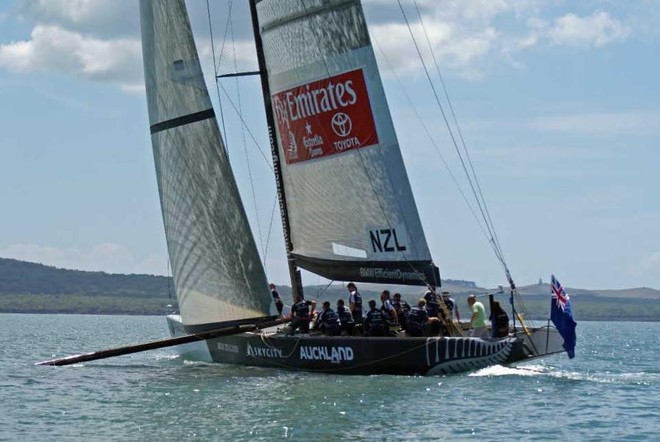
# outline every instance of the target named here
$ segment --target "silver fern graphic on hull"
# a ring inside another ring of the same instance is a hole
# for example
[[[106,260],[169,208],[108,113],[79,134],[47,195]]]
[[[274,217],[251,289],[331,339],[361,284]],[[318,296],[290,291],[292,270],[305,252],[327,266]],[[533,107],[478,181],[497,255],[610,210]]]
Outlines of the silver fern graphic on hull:
[[[490,341],[477,338],[428,338],[426,342],[426,350],[427,364],[430,368],[426,375],[436,375],[458,373],[482,368],[493,365],[501,364],[506,362],[512,350],[514,338]]]

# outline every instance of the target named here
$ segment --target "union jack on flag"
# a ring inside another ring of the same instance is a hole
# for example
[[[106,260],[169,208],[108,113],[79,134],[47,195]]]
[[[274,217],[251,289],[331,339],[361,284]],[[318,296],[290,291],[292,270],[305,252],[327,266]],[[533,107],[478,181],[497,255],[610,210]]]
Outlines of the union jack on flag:
[[[557,279],[552,274],[551,279],[552,295],[551,310],[551,319],[560,334],[564,340],[563,346],[571,359],[575,357],[576,335],[575,331],[576,323],[572,315],[572,311],[571,300]]]
[[[564,289],[554,275],[551,275],[551,279],[552,293],[556,296],[557,300],[557,306],[565,311],[566,305],[570,298],[567,294]]]

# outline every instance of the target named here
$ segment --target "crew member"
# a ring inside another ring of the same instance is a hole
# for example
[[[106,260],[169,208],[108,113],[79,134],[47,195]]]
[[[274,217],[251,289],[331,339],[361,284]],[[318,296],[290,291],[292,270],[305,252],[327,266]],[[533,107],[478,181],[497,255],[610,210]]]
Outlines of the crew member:
[[[458,309],[458,305],[454,299],[448,291],[442,291],[442,299],[446,307],[450,314],[452,319],[455,317],[456,320],[460,321],[460,314]]]
[[[269,286],[274,303],[279,315],[281,316],[282,315],[283,307],[283,303],[279,293],[276,289],[276,288],[275,284],[271,283],[270,282]]]
[[[392,304],[397,312],[397,317],[401,326],[401,328],[405,330],[406,327],[407,317],[411,309],[410,305],[406,301],[401,299],[401,294],[396,292],[393,296],[393,300]]]
[[[493,324],[492,331],[493,337],[499,338],[508,336],[509,332],[509,318],[505,310],[501,306],[499,302],[495,301],[493,304],[493,311],[490,316],[491,324]]]
[[[405,331],[408,336],[419,337],[423,336],[426,332],[429,323],[433,323],[438,321],[438,318],[429,318],[426,306],[426,302],[424,299],[420,299],[416,307],[411,310],[408,315]]]
[[[294,295],[294,303],[291,308],[292,321],[289,325],[289,333],[292,333],[299,329],[301,333],[309,333],[309,324],[315,310],[316,302],[305,300],[299,295]]]
[[[435,288],[431,286],[428,286],[427,290],[424,294],[424,298],[426,302],[426,307],[429,317],[438,317],[440,308],[440,306],[437,295],[435,292]]]
[[[330,301],[325,301],[322,306],[322,311],[318,316],[316,320],[316,328],[326,335],[331,336],[337,336],[341,334],[341,329],[339,320],[338,316],[330,307]]]
[[[349,293],[349,309],[351,312],[355,323],[362,323],[362,298],[357,290],[356,285],[352,282],[347,284],[347,289]]]
[[[398,325],[398,318],[396,310],[393,305],[390,299],[390,294],[389,290],[383,290],[380,296],[381,302],[382,303],[381,310],[383,314],[383,319],[391,325]]]
[[[385,336],[387,333],[387,326],[385,320],[381,311],[376,308],[376,300],[370,300],[368,304],[370,309],[367,313],[364,322],[364,328],[366,336]]]
[[[352,315],[350,311],[345,307],[344,299],[339,299],[337,302],[337,308],[336,312],[338,316],[341,326],[342,331],[346,332],[346,334],[351,335],[353,334],[353,330],[355,323]]]
[[[475,294],[469,294],[467,301],[472,313],[470,324],[472,328],[471,337],[477,337],[484,338],[488,337],[488,332],[487,328],[485,310],[483,304],[477,300]]]

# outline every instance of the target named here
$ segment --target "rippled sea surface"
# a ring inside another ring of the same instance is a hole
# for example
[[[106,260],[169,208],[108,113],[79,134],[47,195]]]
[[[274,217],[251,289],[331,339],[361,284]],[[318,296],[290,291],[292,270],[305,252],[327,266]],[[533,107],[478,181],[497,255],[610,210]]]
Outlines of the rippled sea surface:
[[[0,314],[0,440],[166,440],[189,439],[212,440],[442,440],[660,440],[660,323],[625,323],[579,322],[577,357],[570,361],[564,354],[510,367],[497,366],[467,374],[440,377],[377,376],[336,376],[193,362],[177,357],[175,349],[164,349],[67,367],[45,367],[33,365],[35,361],[168,337],[164,318],[150,317]]]

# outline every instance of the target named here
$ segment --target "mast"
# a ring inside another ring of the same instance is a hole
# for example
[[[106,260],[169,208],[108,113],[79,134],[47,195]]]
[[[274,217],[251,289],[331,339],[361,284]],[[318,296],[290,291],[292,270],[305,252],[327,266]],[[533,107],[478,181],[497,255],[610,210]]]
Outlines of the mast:
[[[295,298],[296,294],[304,298],[301,273],[296,264],[295,259],[292,254],[293,246],[291,239],[291,232],[288,212],[285,195],[285,191],[281,167],[281,161],[278,143],[275,133],[275,120],[272,109],[270,88],[268,80],[267,68],[263,51],[263,45],[259,29],[259,23],[256,4],[258,0],[249,0],[250,9],[261,83],[270,144],[274,169],[278,197],[283,228],[288,267],[292,286],[292,293]]]

